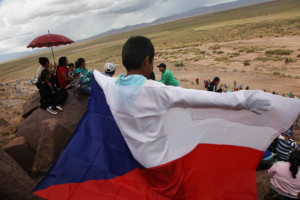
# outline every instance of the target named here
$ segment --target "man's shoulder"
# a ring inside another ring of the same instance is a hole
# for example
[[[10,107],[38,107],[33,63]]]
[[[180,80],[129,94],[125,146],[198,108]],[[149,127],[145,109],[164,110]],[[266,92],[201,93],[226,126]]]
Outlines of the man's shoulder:
[[[143,87],[165,87],[166,85],[160,82],[152,80],[146,80],[144,84],[143,83]]]

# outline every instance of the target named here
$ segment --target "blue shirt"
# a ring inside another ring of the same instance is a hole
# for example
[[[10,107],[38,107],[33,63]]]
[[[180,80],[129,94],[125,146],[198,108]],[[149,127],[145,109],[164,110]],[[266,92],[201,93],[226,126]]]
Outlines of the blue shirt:
[[[120,86],[132,86],[130,87],[138,86],[142,86],[147,79],[144,76],[140,75],[130,75],[126,77],[124,76],[127,74],[122,74],[116,79],[115,83]]]

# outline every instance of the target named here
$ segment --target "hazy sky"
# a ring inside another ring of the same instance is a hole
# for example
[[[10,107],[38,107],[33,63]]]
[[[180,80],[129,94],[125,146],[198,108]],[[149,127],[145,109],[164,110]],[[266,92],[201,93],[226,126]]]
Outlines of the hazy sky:
[[[85,0],[86,1],[78,0],[0,0],[0,55],[11,53],[27,51],[32,51],[25,47],[36,37],[47,33],[48,29],[53,33],[64,35],[73,40],[83,39],[113,29],[145,22],[150,22],[158,18],[172,15],[177,13],[181,13],[197,7],[213,5],[221,3],[235,1],[235,0],[153,0]]]

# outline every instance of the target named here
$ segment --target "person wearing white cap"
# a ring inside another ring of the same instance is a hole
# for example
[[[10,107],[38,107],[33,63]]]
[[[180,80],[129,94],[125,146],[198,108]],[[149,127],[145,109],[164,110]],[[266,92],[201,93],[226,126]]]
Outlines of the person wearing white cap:
[[[112,63],[114,62],[109,62],[107,63],[106,63],[104,67],[105,71],[103,74],[107,76],[112,77],[115,73],[116,64]]]

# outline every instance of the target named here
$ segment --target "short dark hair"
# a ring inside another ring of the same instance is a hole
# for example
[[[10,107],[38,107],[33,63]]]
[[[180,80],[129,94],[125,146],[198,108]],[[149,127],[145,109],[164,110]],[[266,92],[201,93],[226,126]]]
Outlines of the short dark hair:
[[[83,58],[78,58],[76,62],[75,61],[76,68],[77,68],[82,65],[85,61],[85,59]]]
[[[148,55],[150,63],[152,63],[154,56],[154,47],[150,40],[150,39],[147,38],[143,36],[134,36],[136,37],[131,37],[127,40],[122,49],[122,62],[125,67],[127,71],[134,70],[140,68],[142,62]]]
[[[162,67],[166,68],[166,64],[164,63],[159,64],[157,67]]]
[[[70,63],[69,62],[68,67],[75,67],[74,63]]]
[[[39,89],[43,81],[45,81],[47,76],[51,73],[50,72],[48,69],[45,69],[41,71],[41,73],[40,77],[39,77],[37,82],[36,85]]]
[[[59,65],[61,66],[65,65],[67,59],[64,55],[63,57],[60,57],[59,60]]]
[[[43,66],[45,66],[48,61],[49,63],[49,59],[46,57],[39,57],[39,63]]]
[[[220,78],[219,77],[215,77],[213,80],[214,84],[215,82],[219,82],[220,80]]]

